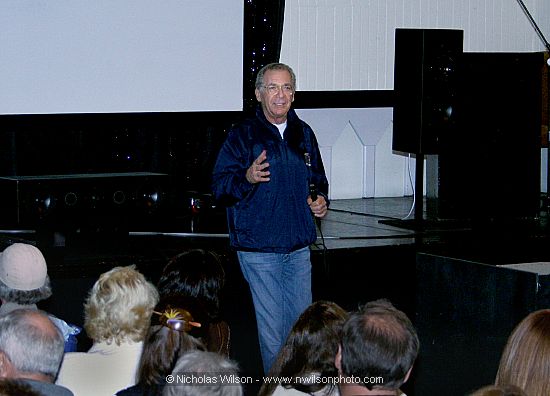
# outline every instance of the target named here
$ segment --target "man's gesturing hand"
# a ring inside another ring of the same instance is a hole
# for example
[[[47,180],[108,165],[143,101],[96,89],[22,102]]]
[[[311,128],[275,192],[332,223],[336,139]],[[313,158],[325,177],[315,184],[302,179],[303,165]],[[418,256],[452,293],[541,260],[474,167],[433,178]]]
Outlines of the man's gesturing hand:
[[[266,150],[263,150],[259,156],[255,159],[251,166],[247,169],[246,176],[247,181],[252,184],[255,184],[259,182],[267,182],[271,179],[269,177],[270,173],[269,170],[264,170],[269,167],[269,162],[263,162],[267,160]]]

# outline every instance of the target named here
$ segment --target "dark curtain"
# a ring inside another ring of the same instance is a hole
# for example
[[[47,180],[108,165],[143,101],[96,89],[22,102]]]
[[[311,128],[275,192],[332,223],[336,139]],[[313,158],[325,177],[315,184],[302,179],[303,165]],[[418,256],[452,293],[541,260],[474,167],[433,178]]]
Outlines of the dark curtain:
[[[258,71],[266,64],[279,61],[281,46],[284,17],[284,12],[285,0],[245,0],[244,9],[244,37],[243,82],[243,110],[248,111],[254,109],[257,103],[254,94],[255,79]]]

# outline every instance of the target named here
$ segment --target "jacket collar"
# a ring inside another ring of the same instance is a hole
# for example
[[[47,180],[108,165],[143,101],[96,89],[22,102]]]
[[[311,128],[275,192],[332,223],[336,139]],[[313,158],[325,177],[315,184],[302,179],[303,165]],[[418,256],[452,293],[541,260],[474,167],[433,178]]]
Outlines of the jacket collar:
[[[272,123],[268,121],[265,115],[261,106],[261,104],[259,104],[256,109],[256,115],[262,122],[271,127],[276,128]],[[290,125],[295,123],[298,118],[298,117],[293,108],[290,108],[288,113],[287,116],[287,125]]]

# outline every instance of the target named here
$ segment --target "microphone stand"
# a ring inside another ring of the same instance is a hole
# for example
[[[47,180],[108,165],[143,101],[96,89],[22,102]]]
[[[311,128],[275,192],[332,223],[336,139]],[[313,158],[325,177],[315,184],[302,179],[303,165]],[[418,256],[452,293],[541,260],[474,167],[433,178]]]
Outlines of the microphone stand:
[[[537,34],[541,40],[544,44],[548,52],[550,52],[550,44],[545,37],[543,33],[538,26],[536,22],[522,0],[517,0],[520,6],[534,28]]]

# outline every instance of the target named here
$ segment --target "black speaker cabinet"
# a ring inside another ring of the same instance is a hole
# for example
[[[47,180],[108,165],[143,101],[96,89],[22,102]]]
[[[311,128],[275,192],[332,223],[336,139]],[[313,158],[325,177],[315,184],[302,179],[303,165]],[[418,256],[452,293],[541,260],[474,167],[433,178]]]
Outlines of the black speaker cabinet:
[[[438,154],[441,137],[455,132],[455,111],[457,95],[458,68],[463,49],[463,31],[447,29],[412,29],[398,28],[395,32],[395,49],[394,86],[395,98],[393,116],[393,150],[411,153]]]
[[[160,173],[137,172],[133,173],[111,173],[21,176],[0,177],[0,225],[6,228],[35,228],[76,229],[101,226],[107,224],[117,226],[123,223],[138,223],[158,214],[167,209],[170,198],[168,175]]]
[[[542,122],[542,79],[545,62],[543,53],[464,53],[462,57],[459,97],[459,105],[457,109],[458,132],[446,137],[439,153],[439,217],[448,218],[501,219],[533,218],[538,216],[540,204],[540,162],[541,154],[540,137]]]

